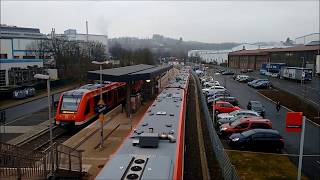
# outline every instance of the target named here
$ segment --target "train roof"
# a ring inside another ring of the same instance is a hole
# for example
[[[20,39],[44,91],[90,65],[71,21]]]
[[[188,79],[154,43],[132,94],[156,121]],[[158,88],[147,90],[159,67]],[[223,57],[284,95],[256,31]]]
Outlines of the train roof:
[[[186,73],[180,73],[175,80],[168,85],[159,95],[147,111],[144,116],[135,129],[131,133],[129,138],[125,140],[120,148],[117,152],[101,171],[95,179],[130,179],[129,175],[133,176],[135,175],[139,177],[138,179],[172,179],[173,175],[173,167],[175,166],[176,154],[180,140],[178,136],[180,136],[181,124],[184,119],[184,106],[186,93],[183,87],[187,87],[189,75]]]
[[[69,96],[81,96],[85,93],[94,91],[102,87],[106,87],[110,85],[117,83],[115,82],[111,82],[107,81],[102,84],[98,83],[92,84],[87,84],[80,87],[76,89],[71,90],[64,92],[63,96],[64,95]]]

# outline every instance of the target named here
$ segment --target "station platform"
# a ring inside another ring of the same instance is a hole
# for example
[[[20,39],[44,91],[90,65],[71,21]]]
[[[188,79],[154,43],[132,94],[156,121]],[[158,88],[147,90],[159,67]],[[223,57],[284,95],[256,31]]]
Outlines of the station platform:
[[[125,112],[121,112],[121,106],[119,106],[105,116],[106,122],[104,123],[103,134],[104,139],[103,148],[100,148],[100,134],[101,122],[98,120],[94,122],[63,143],[63,144],[76,149],[82,152],[82,168],[83,172],[87,172],[87,176],[83,179],[94,179],[95,177],[103,167],[109,159],[116,151],[127,137],[133,128],[135,127],[142,118],[144,114],[152,103],[152,100],[144,103],[136,113],[132,114],[131,122],[127,116]],[[132,121],[132,128],[131,130],[131,124]]]

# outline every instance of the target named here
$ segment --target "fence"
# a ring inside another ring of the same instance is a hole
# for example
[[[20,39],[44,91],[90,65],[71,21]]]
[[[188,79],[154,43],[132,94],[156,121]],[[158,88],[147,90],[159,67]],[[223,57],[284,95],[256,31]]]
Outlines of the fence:
[[[199,100],[204,113],[204,120],[207,126],[212,146],[217,160],[222,171],[222,176],[223,174],[224,179],[231,180],[238,180],[239,178],[236,171],[234,166],[231,163],[228,156],[225,151],[223,146],[221,142],[213,125],[213,122],[209,113],[204,95],[203,96],[202,90],[199,79],[193,70],[192,73],[195,77],[199,96]]]
[[[77,176],[81,176],[82,166],[82,159],[81,152],[61,144],[56,143],[43,152],[31,151],[20,148],[20,147],[4,143],[0,143],[0,177],[6,179],[46,179],[50,176],[60,176],[59,173],[61,170],[65,170]]]
[[[36,152],[29,150],[24,150],[16,146],[4,143],[0,143],[0,177],[4,179],[46,179],[47,175],[46,162],[45,154],[40,152]]]

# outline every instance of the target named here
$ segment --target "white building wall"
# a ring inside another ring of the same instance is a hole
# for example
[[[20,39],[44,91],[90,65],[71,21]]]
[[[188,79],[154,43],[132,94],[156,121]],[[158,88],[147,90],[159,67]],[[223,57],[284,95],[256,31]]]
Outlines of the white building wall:
[[[7,54],[7,58],[10,59],[14,58],[12,56],[12,40],[10,39],[0,39],[0,54]]]

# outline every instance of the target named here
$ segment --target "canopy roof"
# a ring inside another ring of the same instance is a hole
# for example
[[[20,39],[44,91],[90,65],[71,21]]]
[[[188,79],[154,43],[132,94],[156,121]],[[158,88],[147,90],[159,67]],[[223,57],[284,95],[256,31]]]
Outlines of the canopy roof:
[[[138,64],[140,65],[135,65],[116,68],[100,70],[92,71],[88,71],[87,75],[88,79],[97,80],[101,79],[100,78],[100,73],[102,73],[102,77],[103,81],[125,82],[127,82],[141,80],[146,80],[151,79],[167,71],[173,67],[168,65],[164,66],[157,66],[142,64]]]

